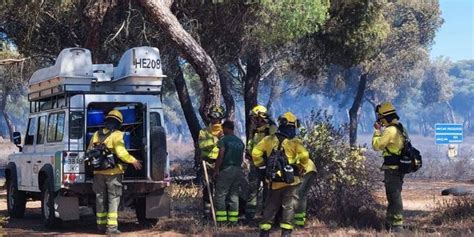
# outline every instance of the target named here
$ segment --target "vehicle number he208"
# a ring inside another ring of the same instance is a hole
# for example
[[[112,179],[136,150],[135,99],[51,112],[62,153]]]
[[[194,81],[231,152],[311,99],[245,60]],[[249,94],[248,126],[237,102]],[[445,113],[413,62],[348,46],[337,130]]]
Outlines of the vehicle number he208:
[[[161,63],[160,59],[141,58],[137,58],[135,61],[135,68],[152,69],[160,69],[161,67]]]

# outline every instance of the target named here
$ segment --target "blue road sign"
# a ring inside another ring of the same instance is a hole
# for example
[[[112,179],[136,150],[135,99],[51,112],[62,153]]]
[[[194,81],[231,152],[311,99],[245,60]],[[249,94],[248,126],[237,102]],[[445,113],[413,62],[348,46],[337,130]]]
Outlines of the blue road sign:
[[[458,144],[463,142],[463,125],[461,124],[435,124],[435,138],[436,144]]]

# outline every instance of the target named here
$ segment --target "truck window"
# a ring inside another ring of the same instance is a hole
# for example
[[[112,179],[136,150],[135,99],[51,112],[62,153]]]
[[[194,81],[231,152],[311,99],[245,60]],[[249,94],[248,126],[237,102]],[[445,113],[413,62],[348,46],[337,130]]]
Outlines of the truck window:
[[[151,112],[150,115],[150,127],[156,127],[161,126],[161,118],[159,113],[157,112]]]
[[[25,137],[25,145],[33,145],[36,132],[36,124],[37,118],[35,117],[29,119],[27,133]]]
[[[46,116],[42,116],[40,117],[39,118],[38,126],[37,139],[36,144],[44,144],[45,139],[46,135]]]
[[[48,143],[60,142],[63,140],[64,130],[64,123],[65,115],[64,111],[59,113],[54,113],[49,115],[48,124],[48,130],[47,139]]]
[[[81,139],[83,136],[83,132],[84,116],[83,112],[82,112],[75,111],[70,113],[70,133],[69,135],[70,139]]]

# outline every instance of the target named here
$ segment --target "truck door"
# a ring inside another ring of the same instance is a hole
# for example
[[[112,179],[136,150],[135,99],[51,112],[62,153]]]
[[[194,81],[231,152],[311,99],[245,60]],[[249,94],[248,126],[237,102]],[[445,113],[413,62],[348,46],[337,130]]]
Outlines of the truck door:
[[[25,136],[24,146],[22,154],[18,156],[18,162],[16,162],[19,166],[19,172],[18,176],[19,188],[23,190],[28,189],[32,186],[32,157],[35,152],[35,144],[37,128],[37,117],[31,117],[28,123],[28,127]]]
[[[32,170],[32,187],[38,191],[39,189],[38,179],[39,171],[47,161],[51,155],[48,155],[48,151],[45,149],[46,131],[46,123],[47,115],[42,115],[38,117],[37,132],[35,146],[35,155],[31,158]]]

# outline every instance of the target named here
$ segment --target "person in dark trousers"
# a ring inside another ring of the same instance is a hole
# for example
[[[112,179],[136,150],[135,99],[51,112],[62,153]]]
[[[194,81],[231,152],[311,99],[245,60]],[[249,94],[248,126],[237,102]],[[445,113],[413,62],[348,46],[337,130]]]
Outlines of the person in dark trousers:
[[[296,137],[296,130],[299,126],[299,121],[293,113],[287,112],[278,119],[279,124],[278,131],[273,135],[268,136],[264,138],[256,145],[252,151],[252,155],[253,161],[256,167],[264,167],[268,172],[272,174],[272,177],[266,176],[266,182],[269,188],[265,203],[264,213],[260,225],[260,237],[269,237],[275,216],[280,209],[282,209],[282,216],[280,221],[281,235],[285,237],[289,237],[294,227],[293,225],[295,213],[295,207],[298,200],[298,192],[301,181],[300,173],[304,173],[309,161],[309,153],[300,139]],[[283,170],[279,169],[276,173],[271,167],[276,154],[281,154],[277,156],[284,160],[286,164]],[[288,180],[284,177],[294,177]],[[284,157],[281,156],[283,152]]]
[[[217,143],[223,135],[222,126],[222,120],[225,114],[224,108],[220,106],[213,106],[208,116],[211,120],[208,126],[200,130],[198,140],[199,151],[200,155],[200,159],[196,165],[198,169],[197,175],[202,184],[203,188],[203,214],[205,218],[211,218],[211,206],[209,194],[209,191],[214,195],[214,183],[211,178],[209,181],[209,190],[206,184],[205,186],[204,169],[206,169],[210,179],[213,175],[215,166],[215,162],[217,158],[219,153],[219,149]],[[202,167],[202,162],[200,161],[205,161],[205,167]]]
[[[214,176],[215,182],[215,195],[216,219],[218,223],[225,223],[236,224],[238,220],[239,211],[239,194],[238,192],[240,183],[243,178],[242,164],[245,147],[244,142],[234,134],[234,123],[231,121],[225,121],[222,126],[223,127],[224,137],[219,140],[217,145],[219,149],[219,154],[215,164]]]
[[[97,227],[100,232],[105,232],[108,234],[120,234],[118,227],[118,209],[122,192],[122,184],[125,168],[121,163],[117,163],[114,168],[94,171],[93,190],[96,194],[96,205]],[[125,147],[124,140],[124,133],[119,130],[123,122],[123,117],[120,111],[116,110],[112,110],[107,114],[105,121],[105,127],[94,134],[89,145],[90,150],[94,144],[101,143],[105,144],[108,149],[122,162],[132,164],[135,169],[140,170],[142,166],[139,160],[135,159],[132,155],[129,154]]]
[[[385,226],[387,230],[394,232],[399,232],[403,230],[403,206],[401,193],[404,179],[404,174],[399,171],[400,155],[404,145],[404,139],[403,135],[395,125],[399,125],[399,117],[396,113],[395,107],[388,101],[377,106],[376,109],[377,120],[374,126],[375,129],[372,141],[372,146],[375,151],[382,151],[383,153],[384,162],[381,169],[384,171],[384,181],[388,205],[386,213],[386,217]]]
[[[264,175],[266,169],[259,169],[253,165],[251,154],[253,149],[264,137],[275,134],[277,130],[277,126],[269,116],[267,108],[261,105],[256,105],[250,112],[251,130],[249,140],[248,138],[246,157],[250,162],[250,171],[248,175],[248,184],[246,184],[247,198],[247,202],[245,210],[246,221],[249,223],[253,222],[258,207],[264,208],[264,197],[267,192],[266,188],[263,184],[265,180]],[[266,189],[262,192],[260,187],[262,186]]]

